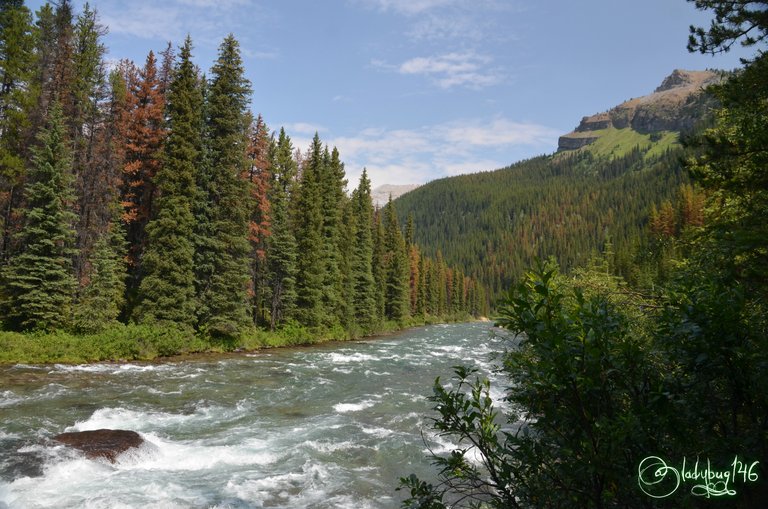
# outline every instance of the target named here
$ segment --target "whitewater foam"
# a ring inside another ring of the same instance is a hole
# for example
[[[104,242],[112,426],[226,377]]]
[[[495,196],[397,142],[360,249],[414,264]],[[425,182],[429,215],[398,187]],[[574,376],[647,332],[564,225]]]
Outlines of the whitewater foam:
[[[334,410],[338,413],[345,413],[362,411],[375,405],[377,403],[372,400],[365,400],[359,403],[339,403],[333,406]]]

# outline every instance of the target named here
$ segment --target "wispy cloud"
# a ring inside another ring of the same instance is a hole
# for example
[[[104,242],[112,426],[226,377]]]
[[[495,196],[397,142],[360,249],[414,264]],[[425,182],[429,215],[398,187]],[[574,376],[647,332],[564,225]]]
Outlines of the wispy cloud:
[[[184,22],[176,5],[152,5],[142,4],[134,6],[130,9],[126,9],[108,4],[98,9],[102,23],[109,27],[110,33],[127,35],[143,39],[180,40],[184,35]]]
[[[318,133],[322,133],[327,131],[327,127],[317,124],[310,123],[304,122],[297,122],[293,123],[288,123],[283,126],[289,135],[293,135],[294,133],[302,135],[313,135],[317,132]]]
[[[406,35],[415,40],[449,40],[453,42],[459,40],[479,41],[490,36],[497,37],[498,30],[494,29],[498,12],[520,8],[520,0],[349,0],[352,4],[361,5],[385,13],[392,13],[403,16],[410,22],[410,27],[405,31]]]
[[[372,7],[382,11],[393,11],[401,14],[412,15],[417,14],[440,7],[442,7],[462,1],[463,0],[353,0],[357,3]]]
[[[493,59],[486,55],[481,55],[474,52],[455,52],[427,57],[418,57],[410,59],[398,65],[394,65],[378,60],[374,60],[370,63],[375,67],[386,70],[394,71],[406,75],[421,75],[426,76],[435,84],[444,89],[455,87],[465,87],[477,89],[483,88],[497,84],[503,80],[503,74],[500,68],[490,66]]]
[[[271,14],[262,6],[252,0],[175,0],[126,2],[113,0],[103,0],[98,4],[97,9],[102,23],[108,26],[110,33],[145,40],[171,41],[179,45],[187,34],[191,34],[196,45],[215,48],[227,34],[234,32],[238,34],[242,44],[247,42],[249,32],[247,28],[270,19]],[[277,51],[260,44],[254,48],[243,49],[244,56],[255,59],[273,59],[279,56]],[[244,10],[248,12],[247,24],[242,14]]]

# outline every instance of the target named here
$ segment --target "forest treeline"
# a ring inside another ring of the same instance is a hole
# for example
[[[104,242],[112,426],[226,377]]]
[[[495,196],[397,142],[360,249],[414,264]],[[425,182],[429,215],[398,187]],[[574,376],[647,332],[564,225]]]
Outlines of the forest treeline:
[[[374,333],[389,321],[405,325],[411,319],[480,315],[486,311],[484,290],[473,280],[441,259],[424,256],[414,242],[414,223],[402,224],[392,203],[375,210],[366,172],[350,194],[339,152],[324,145],[316,134],[307,152],[298,151],[283,129],[271,133],[263,119],[250,113],[251,86],[245,76],[238,43],[231,34],[220,44],[218,57],[207,76],[194,64],[190,37],[176,50],[170,44],[157,56],[151,51],[142,66],[126,60],[108,67],[102,40],[106,30],[89,4],[76,14],[69,0],[44,5],[33,15],[21,0],[0,3],[0,305],[4,330],[65,330],[89,334],[123,322],[173,328],[213,338],[235,338],[257,328],[273,330],[289,327],[325,332],[338,338]]]
[[[660,151],[653,136],[646,146],[627,146],[618,154],[603,154],[584,150],[537,157],[497,170],[436,180],[398,198],[395,203],[403,214],[412,214],[419,228],[415,238],[425,252],[433,256],[439,251],[448,263],[458,265],[487,288],[492,302],[496,302],[524,273],[536,258],[554,257],[565,272],[584,265],[592,258],[606,251],[612,268],[634,284],[648,285],[667,269],[666,242],[661,238],[689,223],[699,221],[703,204],[703,192],[691,182],[682,162],[696,153],[695,149],[676,143]],[[648,237],[651,213],[655,219],[654,232],[663,235]],[[693,133],[682,133],[681,138],[685,139]]]

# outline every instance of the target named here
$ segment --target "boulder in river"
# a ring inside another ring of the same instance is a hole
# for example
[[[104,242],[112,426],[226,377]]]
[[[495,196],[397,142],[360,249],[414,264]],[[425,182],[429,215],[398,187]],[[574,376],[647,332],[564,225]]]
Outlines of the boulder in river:
[[[63,433],[53,437],[53,440],[84,452],[87,458],[92,459],[104,458],[114,463],[119,455],[130,449],[140,447],[144,442],[143,438],[136,432],[127,430],[119,430],[101,429],[95,430]]]

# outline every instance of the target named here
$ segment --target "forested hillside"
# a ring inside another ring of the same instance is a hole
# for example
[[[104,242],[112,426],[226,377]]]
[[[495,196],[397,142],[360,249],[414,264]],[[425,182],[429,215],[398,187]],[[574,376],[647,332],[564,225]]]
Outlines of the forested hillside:
[[[414,241],[413,224],[406,229],[392,203],[375,210],[366,173],[350,193],[340,153],[315,137],[307,152],[296,151],[286,131],[271,132],[262,118],[251,113],[251,84],[245,77],[239,44],[231,34],[220,44],[218,58],[206,76],[194,61],[191,37],[176,49],[169,44],[157,57],[151,51],[141,66],[125,59],[108,67],[101,39],[106,30],[88,5],[78,14],[68,0],[42,6],[34,16],[21,0],[0,4],[0,161],[0,305],[3,329],[21,331],[69,331],[84,335],[127,324],[147,326],[161,334],[174,329],[189,337],[240,339],[258,334],[258,330],[289,328],[294,336],[345,338],[422,320],[483,313],[484,291],[472,280],[438,259],[423,257]],[[129,356],[137,356],[130,340],[141,333],[126,333]],[[185,349],[184,340],[165,353]]]
[[[640,132],[630,126],[596,125],[588,130],[591,140],[589,144],[520,162],[499,170],[447,178],[434,181],[398,198],[396,204],[403,215],[412,215],[417,228],[415,238],[428,254],[436,257],[439,250],[448,263],[457,264],[488,287],[493,298],[498,298],[523,271],[530,267],[534,258],[555,257],[565,271],[585,264],[593,256],[607,250],[615,271],[635,281],[652,278],[658,264],[640,263],[659,254],[644,238],[653,210],[663,210],[672,230],[696,218],[703,199],[689,183],[682,161],[692,153],[681,145],[681,139],[706,121],[704,113],[711,100],[702,95],[688,97],[679,113],[690,116],[692,110],[700,113],[695,123],[688,116],[685,132],[669,131]]]

